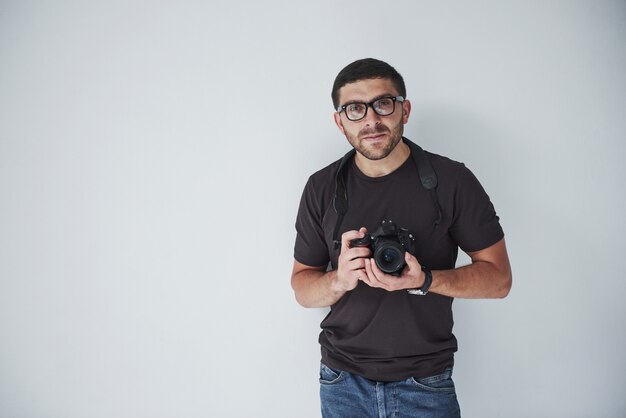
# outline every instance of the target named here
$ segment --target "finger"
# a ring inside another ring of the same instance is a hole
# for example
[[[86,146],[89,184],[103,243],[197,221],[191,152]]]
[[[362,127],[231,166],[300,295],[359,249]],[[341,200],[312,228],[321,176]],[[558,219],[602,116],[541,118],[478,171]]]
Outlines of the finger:
[[[369,263],[368,264],[373,276],[378,280],[380,281],[380,277],[385,274],[383,273],[377,265],[374,259],[373,258],[369,260],[368,259]]]
[[[405,251],[405,261],[408,266],[412,269],[414,268],[421,269],[421,265],[417,259],[411,254],[407,251],[406,253]]]
[[[364,258],[369,258],[371,254],[371,251],[369,247],[354,247],[349,249],[346,253],[349,259]]]
[[[350,247],[350,241],[354,239],[361,238],[363,238],[365,233],[361,231],[362,230],[366,228],[362,228],[358,231],[354,230],[348,231],[342,234],[341,239],[341,246],[342,246],[341,250],[342,252],[346,251],[351,248]]]
[[[376,268],[375,263],[372,259],[366,259],[365,262],[365,270],[367,274],[368,279],[368,283],[371,287],[375,287],[379,288],[383,287],[383,284],[381,283],[373,269]]]
[[[345,270],[352,270],[360,268],[364,268],[363,261],[362,261],[370,256],[371,252],[368,248],[353,248],[346,251],[339,256],[339,264],[342,265]],[[353,264],[355,262],[358,264]]]
[[[363,271],[365,273],[364,274],[361,280],[369,286],[372,287],[377,287],[379,286],[376,286],[375,278],[374,280],[368,265],[369,263],[369,259],[365,259],[364,262],[365,267]]]
[[[384,272],[379,268],[374,259],[371,259],[369,263],[371,273],[376,281],[378,287],[383,288],[387,290],[394,290],[397,285],[397,277],[388,274]]]
[[[365,268],[365,258],[356,258],[346,263],[346,267],[348,271],[353,271],[364,270]]]

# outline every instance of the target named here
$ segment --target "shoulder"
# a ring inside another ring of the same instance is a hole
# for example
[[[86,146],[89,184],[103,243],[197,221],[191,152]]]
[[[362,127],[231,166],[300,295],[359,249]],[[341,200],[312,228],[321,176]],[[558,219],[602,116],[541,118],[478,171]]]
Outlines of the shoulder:
[[[310,175],[303,190],[302,201],[308,208],[313,210],[321,216],[323,215],[332,204],[336,189],[336,176],[343,159],[343,157]]]
[[[426,151],[428,157],[438,178],[438,189],[439,193],[451,193],[455,194],[463,190],[470,194],[474,192],[483,192],[482,186],[477,178],[471,170],[462,162],[456,161],[450,158]]]
[[[454,181],[460,175],[468,169],[463,162],[456,161],[450,158],[424,150],[437,176],[440,181],[445,180],[450,180]]]
[[[319,193],[323,193],[329,190],[334,193],[336,176],[342,160],[342,157],[309,176],[307,183],[307,189],[312,189]]]

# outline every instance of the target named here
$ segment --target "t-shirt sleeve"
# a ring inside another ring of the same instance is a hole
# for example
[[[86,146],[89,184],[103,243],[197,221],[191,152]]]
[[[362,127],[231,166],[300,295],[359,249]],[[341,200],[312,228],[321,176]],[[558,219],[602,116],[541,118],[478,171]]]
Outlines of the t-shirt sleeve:
[[[297,234],[294,249],[294,256],[295,260],[305,265],[318,267],[327,265],[329,261],[328,248],[324,238],[324,234],[322,224],[323,210],[321,200],[318,196],[313,185],[313,180],[309,178],[302,195],[296,220],[296,228]]]
[[[450,232],[452,236],[463,251],[470,252],[482,250],[498,242],[504,237],[504,233],[499,222],[499,218],[489,197],[478,180],[468,168],[462,165],[457,180],[456,190],[454,198],[454,212]]]

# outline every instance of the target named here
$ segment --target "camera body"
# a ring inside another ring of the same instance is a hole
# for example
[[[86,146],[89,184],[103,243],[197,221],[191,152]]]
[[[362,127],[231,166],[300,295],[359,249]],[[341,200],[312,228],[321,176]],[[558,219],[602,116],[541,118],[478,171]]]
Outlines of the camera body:
[[[382,271],[390,275],[400,276],[401,272],[405,265],[405,251],[414,254],[415,248],[415,240],[413,236],[407,229],[398,227],[392,220],[383,220],[382,222],[374,233],[366,233],[364,237],[360,239],[354,239],[350,241],[350,247],[369,247],[373,253],[373,257],[378,267]]]

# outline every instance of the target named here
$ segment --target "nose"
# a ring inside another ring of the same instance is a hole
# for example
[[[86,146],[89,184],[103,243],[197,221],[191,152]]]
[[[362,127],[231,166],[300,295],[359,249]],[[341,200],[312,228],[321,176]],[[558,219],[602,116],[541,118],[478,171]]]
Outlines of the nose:
[[[379,116],[376,112],[373,107],[373,104],[369,104],[368,107],[366,114],[362,121],[367,125],[376,125],[380,123],[381,121],[381,116]]]

